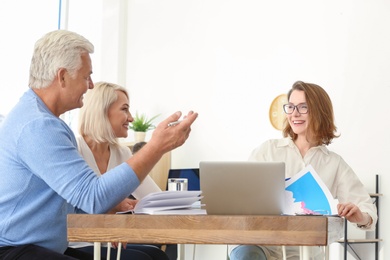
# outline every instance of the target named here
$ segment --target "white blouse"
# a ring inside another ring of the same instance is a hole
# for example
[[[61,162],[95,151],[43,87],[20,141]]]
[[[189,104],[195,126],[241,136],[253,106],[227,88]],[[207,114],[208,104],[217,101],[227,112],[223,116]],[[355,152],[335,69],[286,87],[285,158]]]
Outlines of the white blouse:
[[[329,151],[325,145],[310,148],[303,158],[301,155],[298,148],[290,138],[284,138],[282,139],[272,139],[265,142],[252,151],[248,161],[273,162],[279,161],[285,162],[286,170],[286,178],[292,177],[310,164],[318,174],[330,191],[334,198],[338,199],[340,203],[351,202],[358,206],[362,212],[368,213],[373,220],[371,226],[363,228],[366,230],[373,230],[377,221],[377,213],[376,208],[366,189],[352,169],[339,155],[333,152]],[[265,253],[268,259],[273,260],[282,259],[282,251],[281,247],[275,246],[263,246],[259,245]],[[299,259],[299,251],[298,247],[286,247],[286,255],[290,258]],[[318,247],[310,247],[312,259],[323,259],[323,256]],[[229,253],[237,246],[232,244],[229,248]]]
[[[340,203],[344,203],[351,202],[358,206],[362,212],[367,212],[373,220],[371,226],[365,229],[373,229],[377,220],[377,213],[376,208],[366,189],[350,166],[345,162],[341,156],[333,152],[329,151],[325,145],[314,147],[309,149],[303,158],[291,138],[285,138],[281,139],[276,139],[268,140],[253,151],[248,159],[251,161],[280,161],[285,162],[286,168],[286,178],[291,177],[299,172],[308,165],[311,164],[322,180],[328,188],[335,199],[338,199]]]
[[[124,162],[132,156],[130,149],[126,146],[122,145],[116,145],[110,144],[110,156],[107,171],[111,169]],[[98,167],[92,152],[82,136],[78,136],[77,139],[78,145],[78,149],[80,153],[83,157],[87,163],[94,171],[98,175],[102,175]],[[159,187],[148,174],[147,176],[134,192],[131,194],[138,200],[150,193],[155,192],[162,191]]]

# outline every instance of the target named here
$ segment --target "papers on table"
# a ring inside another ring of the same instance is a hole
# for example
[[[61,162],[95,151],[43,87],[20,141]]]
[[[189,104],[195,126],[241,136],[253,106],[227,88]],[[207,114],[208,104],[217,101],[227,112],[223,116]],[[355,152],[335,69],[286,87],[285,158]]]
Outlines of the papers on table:
[[[337,200],[335,200],[327,187],[323,182],[311,165],[309,165],[290,179],[286,180],[286,202],[284,214],[291,215],[337,215]]]
[[[125,212],[118,212],[118,214],[125,213],[142,214],[165,215],[193,215],[206,214],[205,210],[200,208],[199,202],[202,197],[201,195],[202,191],[162,191],[148,194],[138,202],[133,210]]]

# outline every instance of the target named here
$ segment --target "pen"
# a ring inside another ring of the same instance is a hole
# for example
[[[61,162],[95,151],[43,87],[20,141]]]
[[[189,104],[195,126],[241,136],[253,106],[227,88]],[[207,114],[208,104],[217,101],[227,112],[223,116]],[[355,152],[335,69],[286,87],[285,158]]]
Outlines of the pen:
[[[175,122],[168,123],[168,126],[173,126],[178,124],[182,121],[184,120],[179,120],[177,121],[173,121]]]

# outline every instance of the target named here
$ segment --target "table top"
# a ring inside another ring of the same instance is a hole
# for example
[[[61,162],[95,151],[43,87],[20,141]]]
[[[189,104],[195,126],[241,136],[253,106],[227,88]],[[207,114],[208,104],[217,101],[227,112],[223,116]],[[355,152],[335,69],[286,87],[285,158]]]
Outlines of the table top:
[[[254,215],[131,215],[97,214],[69,214],[68,219],[68,241],[73,242],[118,242],[164,244],[251,244],[274,245],[298,245],[303,246],[326,245],[342,237],[344,220],[338,217],[312,216],[276,216]]]

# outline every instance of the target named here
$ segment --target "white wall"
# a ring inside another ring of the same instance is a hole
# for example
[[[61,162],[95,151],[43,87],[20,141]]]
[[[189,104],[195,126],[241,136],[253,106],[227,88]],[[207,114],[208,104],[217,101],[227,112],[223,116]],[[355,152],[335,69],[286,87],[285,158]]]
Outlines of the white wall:
[[[1,75],[0,114],[6,115],[19,99],[23,92],[28,89],[29,69],[30,62],[35,41],[44,34],[49,31],[57,29],[58,21],[58,12],[59,6],[58,1],[48,0],[41,0],[39,5],[34,1],[24,0],[20,1],[8,0],[2,0],[0,4],[0,31],[2,35],[0,43],[0,67]]]
[[[172,167],[197,167],[200,160],[246,160],[252,149],[267,139],[281,137],[281,133],[272,127],[268,118],[268,109],[274,97],[287,91],[297,79],[319,84],[327,90],[334,103],[336,120],[341,136],[329,148],[340,153],[353,168],[365,184],[370,192],[374,192],[375,174],[380,174],[381,190],[385,195],[381,202],[381,219],[385,219],[389,212],[385,184],[390,182],[388,173],[390,168],[387,162],[390,155],[390,138],[387,134],[390,128],[387,109],[390,90],[390,36],[388,32],[390,1],[311,1],[307,0],[293,1],[286,0],[270,1],[249,0],[235,1],[216,0],[212,1],[136,0],[128,2],[127,85],[131,93],[131,108],[153,114],[161,113],[167,115],[177,110],[187,111],[192,109],[200,113],[194,126],[189,140],[184,146],[173,152]],[[381,246],[382,259],[386,259],[385,254],[386,235],[390,233],[390,226],[382,220],[381,225],[381,237],[385,238]],[[370,259],[372,252],[366,250],[364,259]]]

